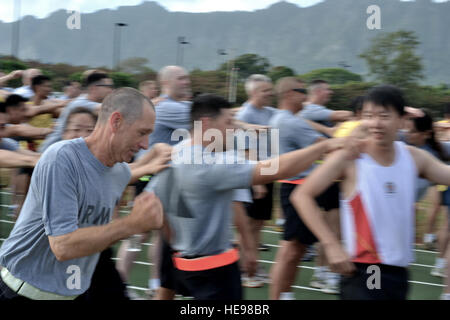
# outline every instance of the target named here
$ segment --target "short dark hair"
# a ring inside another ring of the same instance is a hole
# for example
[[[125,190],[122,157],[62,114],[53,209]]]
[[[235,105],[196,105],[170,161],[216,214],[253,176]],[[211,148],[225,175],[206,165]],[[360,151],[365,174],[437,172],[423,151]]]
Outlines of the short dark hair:
[[[38,75],[32,78],[31,87],[33,87],[37,85],[40,85],[46,81],[50,81],[50,78],[48,76],[42,75]]]
[[[325,80],[321,79],[315,79],[310,82],[310,86],[318,85],[323,84],[327,84],[329,83]]]
[[[0,113],[6,113],[5,103],[4,102],[0,102]]]
[[[362,96],[358,96],[354,98],[353,98],[350,103],[350,107],[351,111],[356,114],[358,112],[362,110],[364,99],[366,97]]]
[[[231,108],[231,104],[224,98],[213,94],[205,93],[201,94],[194,98],[191,108],[191,121],[193,122],[198,120],[202,117],[208,117],[215,118],[221,114],[221,109],[226,109]]]
[[[444,116],[450,116],[450,103],[446,103],[444,106]]]
[[[88,87],[93,84],[103,79],[109,78],[107,74],[102,72],[94,72],[87,77],[85,81],[85,87]]]
[[[16,94],[10,94],[6,99],[4,103],[5,110],[9,107],[18,107],[20,103],[29,101],[28,100],[28,99],[20,95]]]
[[[371,102],[377,105],[380,105],[386,108],[392,108],[402,117],[405,113],[404,108],[406,104],[402,91],[398,87],[391,85],[381,85],[371,88],[367,93],[364,99],[364,103],[367,102]]]

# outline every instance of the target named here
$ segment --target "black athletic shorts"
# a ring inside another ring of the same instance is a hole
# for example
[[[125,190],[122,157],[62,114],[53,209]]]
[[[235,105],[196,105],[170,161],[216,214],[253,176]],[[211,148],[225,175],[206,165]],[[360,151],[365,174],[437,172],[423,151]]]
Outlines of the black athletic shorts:
[[[21,174],[25,174],[29,176],[30,177],[31,177],[34,171],[34,168],[28,167],[21,167],[18,174],[23,175]]]
[[[238,262],[233,263],[222,267],[207,270],[197,271],[185,271],[174,268],[177,281],[177,288],[183,292],[185,296],[190,296],[197,300],[242,300],[242,295],[241,276]]]
[[[408,272],[406,268],[379,264],[375,265],[379,267],[379,283],[375,277],[377,276],[375,270],[368,270],[370,264],[355,263],[357,270],[352,276],[341,276],[340,291],[340,298],[344,300],[406,300],[408,292]],[[369,288],[368,284],[372,285],[372,289]]]
[[[245,203],[246,211],[248,216],[256,220],[271,220],[272,213],[273,191],[273,182],[264,186],[267,188],[267,192],[264,198],[260,199],[253,199],[253,203]],[[252,193],[252,199],[253,197],[253,191],[251,187],[250,189]]]
[[[309,245],[317,242],[317,238],[315,236],[304,223],[291,203],[289,199],[290,195],[297,185],[293,184],[283,183],[280,189],[280,199],[281,205],[285,219],[283,240],[289,241],[295,239],[297,239],[301,244]],[[316,198],[318,204],[323,210],[328,211],[332,209],[339,208],[339,190],[338,183],[335,183]]]
[[[173,251],[167,241],[163,237],[161,242],[162,248],[160,252],[161,256],[160,269],[158,270],[160,281],[161,287],[172,290],[175,290],[175,282],[174,267],[173,263],[172,258]]]
[[[135,197],[136,197],[141,193],[143,192],[148,183],[148,181],[143,181],[139,180],[134,184],[135,188]]]
[[[75,300],[88,301],[120,301],[129,300],[126,291],[126,286],[116,268],[113,259],[112,261],[113,251],[110,247],[101,252],[98,262],[91,280],[91,284],[88,290],[84,293],[76,298]]]

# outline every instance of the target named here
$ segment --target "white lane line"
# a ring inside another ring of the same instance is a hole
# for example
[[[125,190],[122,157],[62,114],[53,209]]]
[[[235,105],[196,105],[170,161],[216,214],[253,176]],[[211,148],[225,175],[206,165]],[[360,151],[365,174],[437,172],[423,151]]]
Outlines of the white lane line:
[[[428,250],[418,249],[413,249],[414,251],[419,252],[434,254],[437,254],[437,252]],[[283,232],[281,232],[270,230],[262,229],[264,230],[260,230],[263,232],[276,234],[280,234]],[[279,245],[267,244],[268,243],[264,244],[270,247],[280,247]],[[415,244],[416,246],[419,244]]]
[[[442,284],[438,284],[432,283],[424,282],[409,280],[408,282],[410,283],[419,284],[431,286],[444,287],[446,286]]]

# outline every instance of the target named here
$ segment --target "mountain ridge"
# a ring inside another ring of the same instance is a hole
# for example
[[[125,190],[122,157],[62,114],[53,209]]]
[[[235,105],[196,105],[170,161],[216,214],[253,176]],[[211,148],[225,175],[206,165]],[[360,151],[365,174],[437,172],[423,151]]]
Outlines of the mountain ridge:
[[[348,71],[366,75],[367,69],[364,61],[357,56],[370,45],[370,39],[383,32],[390,32],[402,29],[415,31],[421,44],[416,52],[423,57],[425,79],[423,83],[450,83],[450,32],[450,2],[436,3],[425,0],[406,2],[395,0],[328,0],[309,7],[301,7],[284,1],[273,4],[266,8],[253,11],[220,11],[204,13],[172,12],[152,0],[136,6],[122,6],[115,9],[104,9],[91,13],[81,14],[81,30],[69,30],[65,24],[70,15],[64,10],[58,10],[42,19],[29,16],[22,17],[19,58],[37,60],[48,63],[65,63],[98,67],[102,66],[111,67],[113,52],[113,26],[116,21],[130,24],[121,30],[121,60],[133,57],[146,57],[150,62],[149,67],[157,70],[164,65],[176,63],[178,36],[185,36],[189,44],[183,46],[183,56],[184,66],[191,70],[197,68],[204,70],[215,70],[225,59],[217,54],[217,49],[225,49],[229,54],[227,58],[245,53],[255,53],[268,58],[273,66],[282,65],[288,66],[300,74],[317,68],[336,67],[342,61],[351,66]],[[381,30],[369,30],[365,24],[369,16],[366,12],[367,6],[377,4],[381,10]],[[11,48],[11,23],[0,22],[0,34],[4,40],[0,42],[0,54],[9,55]]]

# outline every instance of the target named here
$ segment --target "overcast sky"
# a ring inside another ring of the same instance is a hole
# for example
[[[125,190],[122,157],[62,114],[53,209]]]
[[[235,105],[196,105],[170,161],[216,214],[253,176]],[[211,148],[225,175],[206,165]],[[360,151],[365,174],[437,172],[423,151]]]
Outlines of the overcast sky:
[[[147,0],[52,0],[0,0],[0,20],[6,22],[10,22],[15,20],[14,7],[14,3],[21,3],[20,16],[31,15],[41,18],[44,18],[53,12],[60,9],[75,10],[87,13],[107,8],[116,8],[119,6],[139,4]],[[217,11],[227,11],[244,10],[249,11],[265,8],[280,0],[155,0],[170,11],[204,12]],[[289,0],[287,1],[303,7],[311,6],[324,0]],[[449,0],[434,0],[437,2],[443,2]]]

